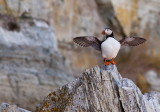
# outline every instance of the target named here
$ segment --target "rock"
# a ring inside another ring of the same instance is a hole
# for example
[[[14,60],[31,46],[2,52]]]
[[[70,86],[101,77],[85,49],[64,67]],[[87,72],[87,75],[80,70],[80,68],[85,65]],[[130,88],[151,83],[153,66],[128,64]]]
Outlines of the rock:
[[[75,74],[79,74],[80,73],[86,68],[90,68],[96,65],[101,63],[102,58],[100,53],[98,53],[92,49],[85,49],[77,46],[72,42],[72,38],[77,36],[92,35],[98,36],[100,39],[104,36],[101,35],[101,31],[106,27],[116,28],[113,30],[120,35],[122,34],[120,26],[115,15],[114,16],[114,11],[112,6],[110,0],[108,2],[104,2],[101,0],[92,0],[88,1],[84,0],[79,1],[71,0],[67,1],[59,2],[59,5],[55,4],[57,3],[55,2],[54,6],[57,10],[58,8],[59,13],[54,12],[54,17],[56,17],[56,21],[54,27],[57,33],[58,40],[59,42],[59,47],[62,53],[62,55],[64,55],[68,61]],[[64,32],[63,34],[60,32]]]
[[[157,73],[153,70],[148,70],[150,71],[146,72],[145,77],[150,86],[150,90],[155,91],[159,91],[160,93],[160,78]]]
[[[79,73],[79,71],[83,71],[85,67],[86,68],[92,67],[100,63],[99,59],[97,59],[101,56],[94,54],[98,54],[93,50],[82,50],[79,46],[77,51],[77,46],[73,45],[72,39],[76,36],[85,35],[93,35],[97,36],[102,37],[101,32],[104,28],[109,26],[110,27],[118,29],[116,31],[121,34],[121,29],[123,28],[116,28],[120,26],[118,22],[117,21],[116,16],[110,13],[114,12],[112,5],[110,8],[111,3],[110,1],[102,6],[106,5],[110,7],[105,7],[101,9],[100,9],[103,3],[92,0],[88,1],[84,0],[78,1],[72,0],[66,1],[68,0],[59,0],[61,1],[53,0],[46,0],[48,1],[40,0],[29,0],[31,1],[25,0],[22,1],[16,0],[14,2],[11,0],[5,0],[6,5],[2,4],[0,4],[2,7],[0,11],[1,12],[5,12],[8,8],[11,12],[11,13],[19,17],[21,17],[26,11],[28,16],[24,18],[37,18],[42,19],[46,21],[54,28],[56,37],[59,43],[59,48],[62,54],[66,59],[69,64],[73,71],[74,69],[75,74]],[[110,11],[109,13],[104,13],[107,11],[105,10]],[[80,54],[83,54],[83,56],[79,57]],[[111,14],[112,18],[110,16]],[[81,60],[81,62],[78,61]]]
[[[160,102],[159,104],[160,97],[160,93],[153,92],[143,95],[139,89],[131,80],[124,78],[122,78],[120,74],[119,74],[115,65],[110,65],[106,72],[103,68],[107,69],[104,66],[99,67],[99,66],[89,69],[82,73],[82,76],[73,82],[63,86],[63,87],[56,91],[49,94],[43,101],[37,109],[36,112],[56,111],[57,112],[78,112],[76,111],[83,112],[95,112],[99,111],[104,112],[159,112],[160,110]]]
[[[0,3],[1,8],[0,11],[3,13],[8,11],[7,10],[7,9],[11,11],[7,12],[9,13],[13,14],[19,17],[20,16],[25,12],[29,13],[31,18],[37,18],[45,20],[49,22],[51,26],[55,29],[57,38],[60,41],[71,42],[72,40],[73,35],[77,36],[77,34],[80,35],[89,34],[93,34],[93,32],[98,33],[100,33],[101,29],[99,30],[97,30],[97,26],[99,28],[103,28],[103,22],[99,16],[99,14],[97,11],[97,9],[96,4],[94,0],[89,1],[89,2],[85,0],[79,1],[72,0],[68,1],[46,0],[48,1],[40,0],[30,0],[32,1],[24,0],[23,1],[15,0],[14,2],[11,0],[1,0],[6,2],[4,3]],[[85,9],[87,10],[82,10]]]
[[[148,55],[155,56],[159,56],[160,53],[158,49],[160,40],[159,38],[160,32],[159,28],[160,20],[160,1],[156,0],[151,1],[145,0],[134,0],[136,1],[130,0],[126,1],[124,0],[118,1],[120,0],[112,0],[112,3],[116,13],[118,19],[126,35],[135,35],[142,36],[148,39],[147,49],[146,50],[148,54]]]
[[[146,79],[144,75],[140,74],[139,74],[136,80],[136,84],[140,89],[142,93],[146,93],[150,91],[150,85]]]
[[[17,107],[16,105],[10,105],[6,103],[1,103],[0,106],[0,112],[32,112],[27,110]]]
[[[112,3],[112,0],[95,0],[96,3],[98,8],[97,9],[99,13],[99,15],[107,26],[111,28],[113,30],[116,37],[117,38],[118,36],[116,35],[122,36],[126,36],[126,35],[123,30],[123,27],[122,27],[120,22],[119,21],[115,12],[114,7]]]
[[[20,27],[18,23],[17,24],[17,19],[14,17],[10,15],[4,14],[0,14],[0,20],[1,18],[0,25],[1,26],[6,29],[10,31],[20,31]]]
[[[56,73],[61,74],[61,67],[57,67],[57,65],[60,66],[64,64],[71,68],[74,72],[74,75],[79,73],[86,68],[89,68],[101,63],[101,54],[98,53],[91,49],[83,49],[73,44],[72,39],[74,36],[87,35],[93,35],[101,37],[100,33],[103,28],[107,26],[111,27],[116,33],[116,39],[119,35],[121,37],[125,35],[133,35],[144,36],[148,40],[144,48],[137,47],[137,48],[127,50],[127,54],[122,53],[124,58],[120,56],[120,60],[122,63],[127,62],[126,64],[118,64],[123,69],[119,69],[122,71],[124,70],[128,72],[129,71],[133,73],[139,73],[140,70],[133,71],[133,66],[129,66],[134,64],[128,64],[128,60],[130,59],[134,62],[139,62],[139,66],[135,65],[137,67],[141,68],[141,65],[147,65],[150,61],[151,57],[146,59],[146,54],[157,56],[159,56],[159,23],[159,1],[137,0],[130,0],[126,2],[125,0],[92,0],[88,1],[84,0],[79,1],[71,0],[67,1],[67,0],[31,0],[0,0],[0,12],[3,13],[12,14],[16,16],[16,21],[20,18],[26,19],[30,19],[34,18],[35,20],[39,19],[43,19],[43,22],[36,22],[37,25],[42,25],[46,27],[49,23],[50,28],[54,29],[54,36],[58,41],[58,51],[60,51],[62,55],[59,55],[59,53],[55,53],[54,59],[60,60],[60,64],[58,60],[53,64],[52,64],[55,68]],[[156,62],[158,67],[160,62],[159,58],[153,58],[151,59],[156,60],[152,62],[155,67]],[[30,21],[28,25],[32,25],[34,22]],[[39,81],[46,84],[49,81]],[[65,75],[65,71],[70,69],[68,68],[63,70]],[[18,26],[16,31],[21,31]],[[59,81],[55,83],[58,84],[62,83]],[[10,50],[6,50],[3,55]],[[128,66],[128,71],[127,71],[125,66]],[[142,57],[141,64],[140,62],[140,57]],[[31,36],[36,35],[34,32]],[[36,43],[36,39],[32,44]],[[48,74],[52,74],[50,70]],[[54,46],[57,46],[56,41]],[[138,56],[135,56],[135,51]],[[23,53],[24,58],[26,53]],[[15,26],[12,23],[11,26]],[[21,24],[20,27],[24,27]],[[26,32],[25,35],[29,35]],[[51,66],[48,63],[47,66]],[[142,74],[145,69],[142,70]],[[40,77],[44,77],[41,74]],[[53,78],[47,78],[50,80]],[[135,78],[135,74],[130,74],[134,75]],[[8,29],[8,27],[4,29]],[[43,50],[47,52],[49,51]],[[46,71],[48,72],[48,68]],[[31,50],[27,51],[30,52]],[[41,36],[43,32],[42,31]],[[132,53],[129,52],[132,51]],[[143,63],[146,62],[146,64]],[[54,82],[49,83],[50,84]]]
[[[148,26],[154,26],[158,29],[155,25],[155,21],[158,25],[159,18],[158,10],[156,13],[156,9],[159,9],[158,5],[155,5],[156,1],[155,0],[153,4],[149,2],[143,2],[142,0],[138,1],[134,1],[130,0],[126,2],[125,0],[117,1],[119,0],[92,0],[88,1],[84,0],[78,1],[72,0],[66,1],[68,0],[59,0],[61,1],[53,0],[29,0],[31,1],[25,0],[14,0],[14,2],[11,0],[1,0],[0,5],[0,12],[4,13],[12,14],[19,18],[33,18],[42,19],[46,21],[53,29],[54,27],[56,37],[59,43],[58,46],[60,51],[65,58],[65,62],[67,62],[70,67],[75,74],[78,74],[86,68],[89,68],[101,63],[101,54],[96,52],[92,49],[83,49],[73,44],[72,38],[76,36],[87,35],[92,35],[97,36],[101,38],[102,37],[101,32],[104,27],[108,27],[112,28],[115,33],[116,40],[120,37],[129,36],[133,34],[135,35],[142,36],[146,37],[148,41],[149,35],[159,35],[158,30],[155,31],[150,28],[145,24],[152,24]],[[143,48],[139,49],[139,46],[135,51],[130,49],[128,50],[124,50],[126,54],[123,56],[127,56],[127,61],[131,58],[137,58],[132,60],[135,62],[142,52],[146,57],[146,52],[153,55],[157,56],[158,50],[159,41],[158,36],[151,36],[148,42],[153,44],[147,45]],[[148,10],[153,8],[154,9],[153,13],[157,16],[152,16]],[[140,53],[137,57],[130,55],[131,51],[135,53]],[[151,18],[153,22],[148,21],[151,19],[143,18],[145,16]],[[119,60],[123,59],[121,53]],[[146,34],[150,32],[151,30],[153,34]],[[156,19],[152,19],[152,17],[156,17]],[[141,61],[146,62],[146,59]],[[156,59],[154,63],[158,61]],[[120,65],[124,68],[124,65]],[[129,58],[128,57],[129,53]]]
[[[61,55],[57,46],[57,43],[54,31],[51,27],[47,25],[47,23],[42,20],[34,19],[21,19],[17,21],[20,27],[20,31],[11,31],[7,29],[0,27],[0,102],[5,102],[17,104],[21,107],[31,110],[35,110],[35,105],[45,96],[50,92],[73,80],[75,78],[70,75],[70,71],[65,63],[62,55]],[[3,24],[4,20],[0,20]]]

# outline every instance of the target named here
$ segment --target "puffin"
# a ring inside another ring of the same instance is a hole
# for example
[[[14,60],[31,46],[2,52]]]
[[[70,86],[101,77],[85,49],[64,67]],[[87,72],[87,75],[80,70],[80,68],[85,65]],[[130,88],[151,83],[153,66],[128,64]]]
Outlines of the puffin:
[[[93,36],[81,36],[73,38],[73,41],[77,44],[83,47],[87,47],[91,46],[92,47],[96,50],[100,51],[102,55],[102,56],[104,59],[104,65],[107,66],[111,64],[115,65],[117,63],[114,60],[116,57],[119,51],[122,46],[137,46],[145,42],[146,40],[145,38],[139,37],[124,37],[120,40],[119,41],[115,39],[113,31],[109,28],[105,28],[102,32],[101,34],[104,35],[104,39],[102,41],[97,38],[99,37]]]

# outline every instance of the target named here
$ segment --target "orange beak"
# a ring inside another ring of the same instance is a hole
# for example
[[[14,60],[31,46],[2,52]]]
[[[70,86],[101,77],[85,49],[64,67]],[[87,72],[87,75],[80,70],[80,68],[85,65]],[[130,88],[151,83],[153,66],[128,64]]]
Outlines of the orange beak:
[[[105,35],[105,30],[104,30],[100,33],[103,35]]]

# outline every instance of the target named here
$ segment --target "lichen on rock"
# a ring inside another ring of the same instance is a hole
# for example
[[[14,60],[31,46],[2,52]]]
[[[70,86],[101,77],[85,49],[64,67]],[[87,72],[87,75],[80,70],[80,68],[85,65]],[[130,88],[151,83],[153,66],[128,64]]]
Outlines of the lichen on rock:
[[[58,90],[49,94],[37,108],[36,112],[100,112],[98,111],[105,112],[124,112],[122,111],[129,112],[156,112],[160,111],[160,105],[158,102],[160,99],[160,93],[148,93],[147,95],[143,95],[137,86],[131,80],[124,78],[122,78],[120,74],[119,74],[115,65],[110,65],[108,70],[106,71],[104,66],[99,67],[99,66],[89,69],[83,72],[81,77],[74,82],[68,84],[64,86]]]

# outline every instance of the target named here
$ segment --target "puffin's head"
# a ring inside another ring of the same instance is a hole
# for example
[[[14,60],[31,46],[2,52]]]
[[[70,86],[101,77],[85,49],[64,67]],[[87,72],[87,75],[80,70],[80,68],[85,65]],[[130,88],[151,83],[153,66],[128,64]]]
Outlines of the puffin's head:
[[[105,28],[102,32],[103,35],[109,36],[113,36],[113,31],[109,28]]]

